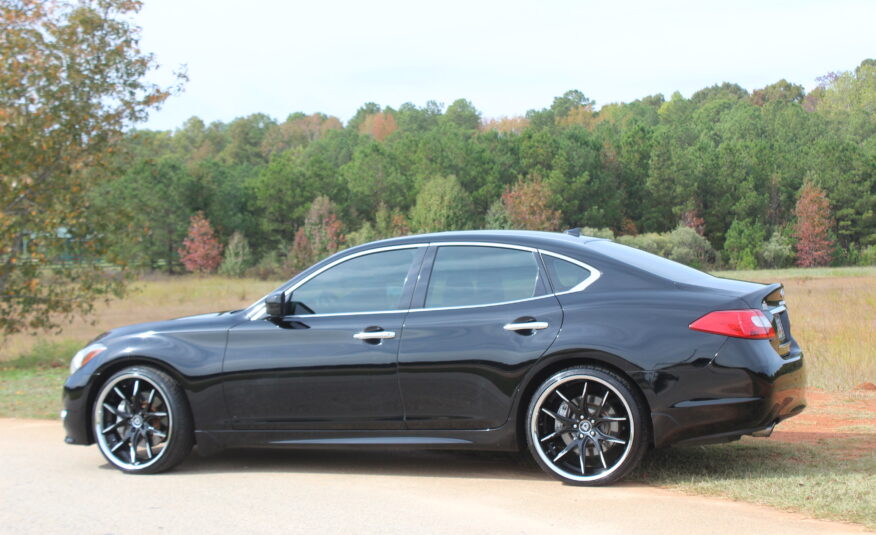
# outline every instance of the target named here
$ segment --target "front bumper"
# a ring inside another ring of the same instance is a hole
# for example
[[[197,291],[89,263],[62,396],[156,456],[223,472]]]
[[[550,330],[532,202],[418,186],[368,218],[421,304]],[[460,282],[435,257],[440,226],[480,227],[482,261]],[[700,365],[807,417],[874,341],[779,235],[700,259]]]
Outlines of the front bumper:
[[[798,347],[784,358],[778,355],[768,341],[728,339],[714,359],[707,366],[681,365],[657,373],[673,375],[674,380],[663,382],[671,385],[658,396],[662,402],[652,413],[655,446],[703,444],[733,441],[744,435],[763,434],[779,422],[802,412],[806,406],[804,357]]]
[[[63,409],[61,413],[62,422],[66,433],[65,442],[69,444],[88,445],[95,443],[93,437],[90,426],[90,417],[89,398],[88,394],[91,380],[90,374],[81,374],[77,372],[70,376],[65,383],[63,391]]]

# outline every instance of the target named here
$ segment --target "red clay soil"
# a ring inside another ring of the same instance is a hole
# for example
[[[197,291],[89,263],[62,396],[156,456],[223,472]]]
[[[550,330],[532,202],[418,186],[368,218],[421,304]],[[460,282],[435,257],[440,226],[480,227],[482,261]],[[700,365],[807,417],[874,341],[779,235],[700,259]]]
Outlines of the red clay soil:
[[[876,448],[876,388],[871,389],[872,383],[864,383],[851,392],[827,392],[820,389],[808,388],[806,393],[807,407],[803,413],[779,424],[771,436],[771,440],[794,443],[818,444],[823,445],[828,442],[843,441],[845,450],[850,458],[873,452]],[[851,452],[849,446],[854,448]]]

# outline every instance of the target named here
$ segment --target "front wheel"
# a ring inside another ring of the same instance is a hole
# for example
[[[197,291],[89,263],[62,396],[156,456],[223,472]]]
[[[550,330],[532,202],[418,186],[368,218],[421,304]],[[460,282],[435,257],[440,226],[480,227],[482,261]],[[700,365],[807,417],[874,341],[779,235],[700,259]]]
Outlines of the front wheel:
[[[609,370],[588,366],[580,366],[561,371],[546,380],[534,394],[528,410],[526,424],[528,445],[534,459],[549,474],[569,484],[597,486],[613,483],[626,475],[639,463],[647,448],[648,436],[644,406],[628,381]]]
[[[193,444],[193,424],[182,389],[172,378],[163,372],[150,367],[130,367],[117,372],[106,381],[98,393],[93,408],[93,419],[95,439],[101,452],[107,460],[121,470],[128,473],[155,473],[167,470],[181,462],[190,452]]]

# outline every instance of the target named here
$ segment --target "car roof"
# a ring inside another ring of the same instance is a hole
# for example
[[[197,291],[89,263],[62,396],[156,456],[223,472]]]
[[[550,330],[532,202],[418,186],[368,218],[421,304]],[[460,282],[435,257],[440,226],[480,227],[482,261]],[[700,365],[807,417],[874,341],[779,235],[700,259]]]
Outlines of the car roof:
[[[574,236],[567,233],[520,230],[472,230],[468,231],[450,231],[406,236],[375,241],[352,249],[359,250],[408,244],[412,243],[437,242],[490,242],[514,244],[539,248],[543,247],[565,249],[572,247],[580,248],[584,244],[602,239],[585,236]]]

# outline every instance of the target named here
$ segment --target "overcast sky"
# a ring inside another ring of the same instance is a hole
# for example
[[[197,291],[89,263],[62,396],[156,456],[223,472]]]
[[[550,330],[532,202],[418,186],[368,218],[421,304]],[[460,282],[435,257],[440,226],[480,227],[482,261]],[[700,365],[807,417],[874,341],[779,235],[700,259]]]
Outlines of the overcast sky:
[[[421,106],[431,99],[448,105],[459,97],[468,99],[487,117],[522,115],[529,109],[549,106],[553,98],[570,89],[578,89],[601,105],[663,92],[667,97],[677,90],[686,96],[706,86],[730,80],[751,91],[783,78],[811,89],[816,77],[831,71],[851,70],[867,57],[876,57],[876,0],[799,1],[660,2],[650,1],[512,1],[446,0],[439,2],[373,0],[344,2],[334,1],[147,0],[137,20],[143,29],[142,47],[154,53],[166,71],[185,63],[190,79],[183,94],[171,98],[160,111],[153,113],[146,127],[172,130],[193,114],[208,122],[264,112],[281,121],[291,112],[323,112],[347,121],[365,101],[396,107],[407,101]],[[166,72],[154,74],[156,81],[167,80]]]

